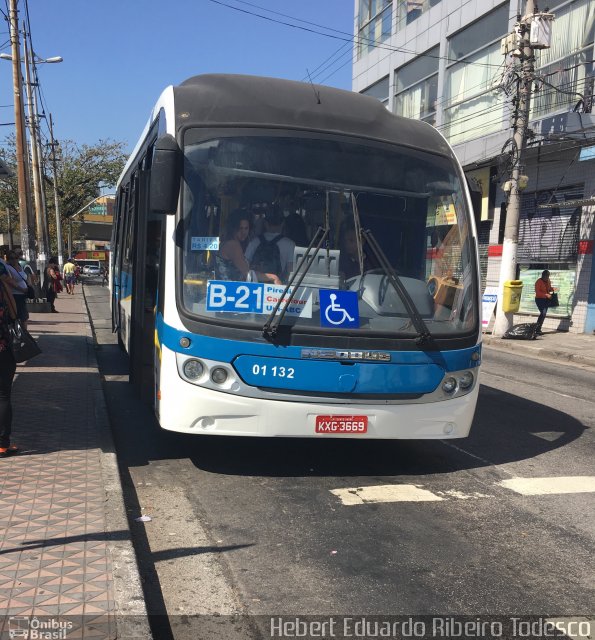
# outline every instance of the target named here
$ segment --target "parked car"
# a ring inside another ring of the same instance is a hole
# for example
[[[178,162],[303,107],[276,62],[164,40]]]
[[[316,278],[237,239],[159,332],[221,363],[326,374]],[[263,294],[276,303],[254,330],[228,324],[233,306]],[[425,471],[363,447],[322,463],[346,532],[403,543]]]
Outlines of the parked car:
[[[101,268],[99,262],[96,264],[91,263],[89,264],[85,264],[82,271],[83,275],[88,277],[97,276],[101,275]]]

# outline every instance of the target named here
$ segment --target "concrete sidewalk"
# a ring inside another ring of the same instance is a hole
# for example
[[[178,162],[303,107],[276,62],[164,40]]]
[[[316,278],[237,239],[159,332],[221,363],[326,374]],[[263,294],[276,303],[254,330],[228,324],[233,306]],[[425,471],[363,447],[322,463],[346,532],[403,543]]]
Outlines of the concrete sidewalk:
[[[34,629],[62,632],[64,638],[151,638],[146,609],[123,501],[120,478],[110,432],[88,316],[81,288],[73,295],[61,294],[56,303],[58,314],[32,314],[28,330],[38,341],[43,353],[27,363],[18,365],[13,390],[13,443],[21,447],[21,454],[0,461],[0,639],[27,637],[21,630]]]
[[[580,334],[565,332],[545,331],[543,336],[538,337],[534,340],[516,340],[504,339],[490,335],[483,335],[483,343],[486,347],[515,353],[537,358],[564,363],[572,363],[595,368],[595,335]]]

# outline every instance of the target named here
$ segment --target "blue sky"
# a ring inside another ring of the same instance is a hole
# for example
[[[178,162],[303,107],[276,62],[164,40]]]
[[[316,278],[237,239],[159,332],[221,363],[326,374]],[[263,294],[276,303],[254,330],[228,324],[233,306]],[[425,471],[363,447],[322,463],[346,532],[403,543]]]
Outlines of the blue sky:
[[[354,2],[349,0],[172,0],[28,0],[34,49],[39,57],[63,56],[64,63],[38,66],[46,110],[52,113],[56,138],[91,144],[103,139],[124,141],[131,150],[147,119],[151,108],[163,88],[197,74],[215,72],[242,73],[303,80],[309,68],[314,81],[346,89],[351,89],[351,48],[343,39],[353,32]],[[2,90],[0,122],[13,122],[12,99],[11,64],[0,60],[0,86]],[[260,18],[244,12],[258,13],[274,20],[291,23],[336,36],[327,37]],[[8,34],[5,30],[2,51],[9,53]],[[24,3],[19,1],[19,16],[24,16]],[[1,127],[6,134],[12,132],[12,127]],[[284,16],[316,24],[305,24]],[[241,12],[224,5],[240,8]],[[327,68],[318,68],[326,62]]]

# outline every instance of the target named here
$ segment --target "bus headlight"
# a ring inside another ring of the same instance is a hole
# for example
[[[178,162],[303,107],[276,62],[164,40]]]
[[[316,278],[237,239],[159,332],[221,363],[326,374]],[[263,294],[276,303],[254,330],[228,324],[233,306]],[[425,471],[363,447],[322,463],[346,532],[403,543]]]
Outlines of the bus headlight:
[[[190,380],[198,380],[203,374],[205,369],[203,364],[199,360],[193,359],[188,359],[183,366],[183,371],[185,376]]]
[[[466,371],[463,375],[459,377],[459,384],[462,389],[467,389],[471,387],[474,381],[474,377],[472,371]]]
[[[227,370],[221,367],[215,367],[211,372],[211,380],[215,383],[221,385],[225,383],[228,377],[228,373]]]
[[[454,392],[456,390],[457,386],[457,380],[453,377],[449,377],[444,380],[442,384],[442,388],[444,392],[450,394]]]

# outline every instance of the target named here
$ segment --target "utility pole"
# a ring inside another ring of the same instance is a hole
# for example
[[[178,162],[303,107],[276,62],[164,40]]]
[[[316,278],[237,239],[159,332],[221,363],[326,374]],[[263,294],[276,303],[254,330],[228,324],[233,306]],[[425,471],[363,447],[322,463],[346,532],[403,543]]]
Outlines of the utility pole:
[[[516,279],[521,192],[525,185],[521,181],[527,181],[523,174],[530,106],[532,84],[534,79],[534,55],[530,40],[531,19],[535,11],[534,0],[527,0],[524,14],[519,23],[519,35],[518,50],[521,73],[518,85],[517,97],[514,112],[513,157],[513,164],[509,184],[509,195],[498,289],[499,298],[493,334],[501,337],[513,325],[513,313],[505,313],[502,309],[504,286],[505,282]]]
[[[10,32],[12,56],[13,85],[14,101],[17,175],[21,246],[25,259],[33,262],[36,258],[34,237],[30,230],[34,227],[32,216],[28,167],[28,158],[25,128],[25,120],[22,96],[22,77],[21,72],[17,6],[17,0],[9,0]]]
[[[29,118],[31,157],[35,211],[38,247],[38,267],[40,273],[44,273],[48,257],[47,253],[48,249],[47,241],[46,220],[47,218],[44,206],[44,200],[42,196],[42,187],[41,178],[39,145],[37,123],[37,113],[33,103],[32,88],[30,66],[30,52],[27,41],[27,35],[25,32],[24,43],[25,80],[27,97],[27,106]]]
[[[11,219],[10,210],[7,206],[5,209],[7,216],[8,230],[7,228],[8,234],[8,246],[9,250],[13,250],[13,243],[12,226]]]
[[[58,177],[56,153],[56,148],[59,144],[54,140],[53,131],[53,123],[52,116],[50,113],[49,118],[50,144],[51,150],[51,158],[53,173],[53,183],[54,199],[56,223],[57,244],[58,252],[58,259],[60,268],[64,265],[62,231],[60,213],[59,200],[57,184]],[[69,251],[69,256],[72,254]]]
[[[31,63],[33,95],[33,107],[35,116],[36,130],[36,138],[38,150],[41,205],[43,214],[43,227],[44,241],[48,254],[48,259],[51,252],[51,247],[49,234],[48,215],[45,190],[44,185],[45,172],[44,165],[44,157],[41,139],[41,135],[39,110],[37,97],[39,84],[36,63],[36,55],[32,48],[31,38],[29,32],[29,41],[31,46],[29,54]],[[45,62],[54,61],[62,61],[62,57],[56,57],[52,58],[48,58]]]

